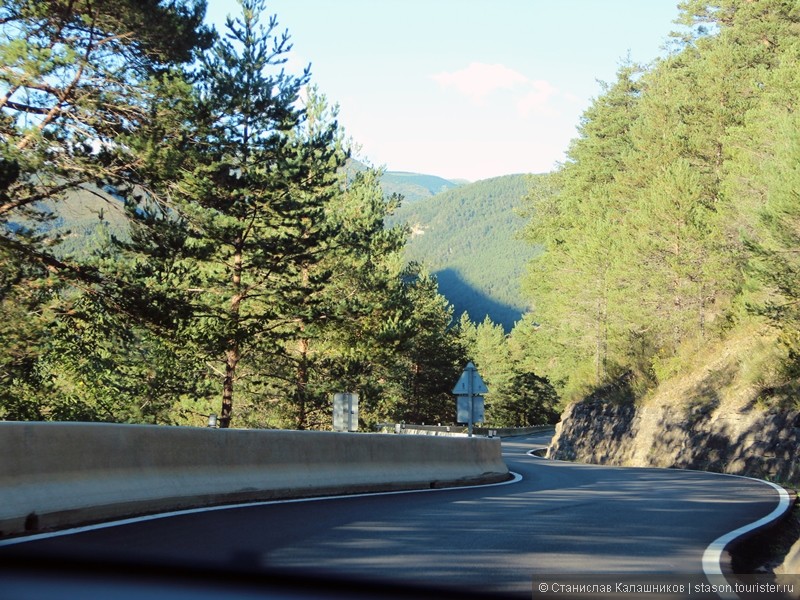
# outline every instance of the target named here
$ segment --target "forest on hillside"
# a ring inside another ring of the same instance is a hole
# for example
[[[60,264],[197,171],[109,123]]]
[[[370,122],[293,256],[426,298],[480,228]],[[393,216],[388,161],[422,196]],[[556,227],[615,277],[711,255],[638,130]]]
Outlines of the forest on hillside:
[[[203,0],[121,0],[111,5],[80,0],[5,0],[0,9],[0,212],[0,420],[73,420],[202,425],[210,413],[219,413],[223,427],[330,428],[332,393],[357,391],[365,428],[386,421],[451,422],[454,417],[453,385],[467,360],[474,360],[488,386],[487,415],[494,425],[525,425],[556,420],[558,406],[623,380],[641,395],[688,367],[702,354],[754,331],[773,341],[741,361],[762,402],[796,404],[800,349],[800,9],[785,0],[685,0],[668,55],[649,65],[625,63],[584,114],[564,164],[556,172],[527,180],[523,241],[510,238],[479,270],[501,272],[520,256],[531,259],[522,277],[524,316],[508,334],[498,322],[456,314],[439,290],[430,266],[406,259],[411,229],[398,220],[384,226],[403,199],[382,193],[380,170],[348,174],[349,150],[335,112],[306,71],[293,76],[282,69],[292,41],[260,0],[248,0],[222,33],[203,26]],[[462,245],[481,238],[487,220],[470,220],[483,197],[464,198]],[[74,210],[75,231],[62,226],[63,209]],[[510,219],[513,212],[497,202],[497,219]],[[409,225],[423,229],[436,221],[432,215]]]
[[[330,429],[334,392],[359,392],[361,424],[366,428],[385,421],[452,422],[456,407],[450,392],[475,345],[495,341],[496,328],[454,320],[452,306],[438,293],[436,279],[402,257],[409,229],[384,224],[401,199],[382,193],[381,172],[370,168],[352,175],[345,167],[351,154],[335,111],[313,84],[309,70],[293,75],[283,69],[292,41],[262,0],[245,0],[221,33],[203,26],[203,0],[121,0],[111,3],[82,0],[5,0],[0,9],[0,203],[0,419],[100,421],[204,426],[210,414],[218,414],[220,426]],[[532,373],[513,371],[531,385],[503,388],[498,378],[489,412],[494,424],[525,425],[555,419],[555,393],[549,383]]]
[[[542,245],[543,253],[531,262],[525,285],[533,310],[511,335],[511,343],[525,348],[526,360],[553,381],[564,399],[579,399],[595,388],[624,379],[643,392],[689,367],[704,348],[722,345],[747,331],[764,332],[777,342],[747,358],[750,383],[761,388],[764,403],[788,401],[797,406],[796,384],[800,366],[800,118],[800,13],[797,3],[780,0],[686,0],[681,3],[681,30],[674,35],[669,53],[651,65],[624,64],[581,118],[578,137],[572,142],[565,164],[553,175],[553,191],[530,196],[532,217],[525,235],[531,243]]]
[[[404,203],[387,221],[393,225],[405,223],[411,228],[411,237],[406,246],[405,255],[408,260],[421,263],[437,276],[440,291],[453,304],[456,315],[467,312],[473,322],[481,322],[488,316],[509,331],[526,310],[521,288],[521,279],[527,263],[535,255],[536,247],[523,244],[521,232],[527,221],[523,210],[524,200],[534,186],[541,187],[549,175],[525,175],[519,174],[487,179],[446,191],[422,202]]]

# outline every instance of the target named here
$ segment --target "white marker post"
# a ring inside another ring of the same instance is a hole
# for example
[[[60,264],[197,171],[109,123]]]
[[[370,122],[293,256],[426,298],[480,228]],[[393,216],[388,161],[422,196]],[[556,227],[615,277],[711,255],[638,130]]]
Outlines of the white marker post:
[[[359,395],[356,393],[336,393],[333,399],[333,430],[343,432],[354,432],[358,430],[358,409]]]
[[[468,434],[471,438],[473,434],[473,426],[475,422],[484,422],[484,413],[483,394],[488,393],[488,389],[473,363],[469,361],[452,392],[457,398],[457,423],[468,423]]]

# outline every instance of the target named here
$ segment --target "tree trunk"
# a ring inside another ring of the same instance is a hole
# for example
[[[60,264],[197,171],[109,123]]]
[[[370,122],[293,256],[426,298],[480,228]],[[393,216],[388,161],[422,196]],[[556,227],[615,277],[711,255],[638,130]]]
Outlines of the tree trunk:
[[[605,379],[607,370],[608,338],[608,318],[605,291],[603,289],[602,296],[598,296],[596,308],[596,332],[595,357],[596,385],[600,387]]]
[[[241,277],[243,257],[241,248],[242,244],[241,240],[237,240],[233,263],[233,269],[231,281],[234,293],[230,303],[229,311],[231,334],[228,340],[225,355],[225,376],[223,382],[223,390],[221,412],[219,424],[220,428],[228,428],[231,422],[234,393],[234,386],[236,379],[236,370],[241,357],[241,348],[239,343],[238,334],[240,307],[242,299],[241,290]]]
[[[298,342],[298,365],[296,370],[295,393],[296,410],[295,425],[296,429],[303,430],[307,428],[308,422],[307,392],[309,379],[308,354],[309,348],[309,343],[307,339],[300,339]]]
[[[233,399],[234,385],[236,373],[236,369],[240,358],[239,346],[237,341],[233,339],[232,346],[226,352],[225,377],[223,383],[223,389],[221,413],[219,423],[220,428],[229,428],[232,416]]]

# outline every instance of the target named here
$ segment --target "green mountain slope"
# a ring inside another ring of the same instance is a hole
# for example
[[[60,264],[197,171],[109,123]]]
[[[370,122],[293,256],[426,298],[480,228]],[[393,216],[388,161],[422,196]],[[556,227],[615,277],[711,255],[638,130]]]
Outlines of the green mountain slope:
[[[438,277],[440,290],[454,306],[456,317],[467,311],[474,322],[480,322],[487,316],[509,330],[527,308],[518,287],[525,266],[535,253],[535,249],[518,239],[517,232],[527,223],[517,210],[524,204],[523,199],[542,175],[510,175],[455,187],[415,202],[405,202],[391,219],[389,224],[404,222],[409,224],[413,232],[406,251],[406,260],[422,262]],[[44,203],[54,213],[54,219],[47,224],[49,229],[59,231],[63,236],[58,254],[80,253],[102,220],[108,225],[111,233],[123,238],[127,237],[127,226],[120,201],[107,193],[95,189],[73,193],[57,203]],[[408,173],[398,175],[390,173],[383,190],[392,189],[393,181],[405,182],[409,185],[425,185],[428,194],[435,185],[446,180],[432,176]]]
[[[517,234],[527,221],[518,213],[529,191],[544,175],[524,175],[520,174],[487,179],[443,192],[427,200],[403,205],[391,219],[390,224],[405,222],[411,227],[412,235],[405,254],[408,260],[421,262],[439,277],[440,291],[453,303],[457,317],[466,310],[473,321],[480,322],[487,316],[509,330],[527,308],[518,285],[526,264],[537,251],[518,238]]]
[[[122,239],[129,239],[129,226],[125,214],[122,200],[99,188],[87,185],[83,188],[69,191],[58,201],[44,200],[37,203],[38,210],[50,217],[40,224],[25,218],[9,221],[8,225],[12,230],[19,227],[32,228],[40,232],[59,239],[55,255],[62,256],[84,254],[87,250],[87,245],[95,235],[100,224],[107,226],[107,233]]]

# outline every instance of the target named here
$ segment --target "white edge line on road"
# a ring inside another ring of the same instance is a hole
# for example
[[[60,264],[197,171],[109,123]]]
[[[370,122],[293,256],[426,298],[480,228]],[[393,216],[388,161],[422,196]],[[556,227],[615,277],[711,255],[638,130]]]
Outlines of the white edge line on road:
[[[186,515],[241,508],[246,508],[271,505],[357,498],[429,492],[442,492],[508,485],[520,482],[523,478],[519,473],[509,471],[512,479],[496,483],[410,490],[336,495],[239,503],[211,506],[158,513],[99,523],[32,535],[0,540],[0,547],[8,546],[80,533],[144,522]]]
[[[542,450],[547,449],[547,446],[543,446],[540,448],[535,448],[525,453],[528,456],[539,459],[546,460],[550,460],[545,458],[547,457],[536,455],[535,453]]]
[[[721,566],[722,554],[729,543],[742,536],[772,522],[782,516],[791,507],[791,498],[785,489],[774,483],[749,477],[727,474],[722,474],[728,476],[751,480],[771,486],[777,491],[779,498],[778,504],[774,510],[763,518],[720,536],[708,546],[703,555],[702,564],[704,573],[710,577],[724,577]]]
[[[791,506],[791,499],[787,491],[775,483],[755,478],[745,476],[723,473],[701,472],[713,475],[732,477],[753,481],[771,486],[778,493],[779,501],[775,509],[764,517],[721,536],[712,542],[705,550],[702,559],[703,572],[712,582],[727,583],[721,567],[722,556],[726,547],[734,540],[774,521],[783,515]],[[739,599],[736,594],[722,594],[720,598],[733,599]],[[527,451],[527,455],[540,458],[533,454],[536,450]]]

